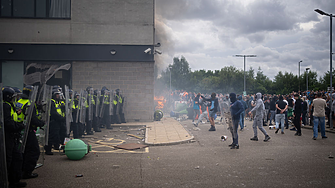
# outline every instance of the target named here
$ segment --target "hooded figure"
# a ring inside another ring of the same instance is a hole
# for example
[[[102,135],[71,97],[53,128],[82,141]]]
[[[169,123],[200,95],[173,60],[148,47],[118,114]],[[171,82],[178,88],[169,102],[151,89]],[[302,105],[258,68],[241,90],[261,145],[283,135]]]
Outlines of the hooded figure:
[[[270,138],[269,136],[263,127],[263,118],[265,109],[264,104],[262,99],[262,95],[261,93],[257,93],[256,96],[256,106],[249,112],[249,116],[253,111],[257,111],[256,112],[254,119],[253,126],[254,133],[254,137],[249,140],[258,141],[257,132],[257,126],[265,136],[264,142],[265,140],[265,142],[269,140]]]
[[[236,95],[235,93],[231,93],[229,96],[231,101],[230,108],[232,118],[233,126],[231,127],[229,127],[232,134],[233,139],[233,143],[230,145],[228,146],[231,146],[231,149],[239,149],[238,138],[238,134],[237,132],[238,128],[238,124],[240,120],[240,115],[244,110],[243,104],[238,100],[236,99]]]

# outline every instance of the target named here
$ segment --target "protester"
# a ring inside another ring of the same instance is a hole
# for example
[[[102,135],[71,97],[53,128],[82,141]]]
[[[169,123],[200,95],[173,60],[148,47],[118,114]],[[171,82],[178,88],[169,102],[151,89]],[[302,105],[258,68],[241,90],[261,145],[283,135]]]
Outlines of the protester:
[[[242,132],[245,126],[244,121],[245,111],[247,108],[247,103],[243,100],[241,94],[239,97],[238,95],[238,100],[242,103],[243,109],[243,110],[240,114],[239,125],[240,123],[240,129]]]
[[[208,99],[204,97],[203,96],[204,100],[211,102],[210,103],[209,114],[209,118],[211,125],[211,129],[210,127],[209,131],[216,131],[214,119],[215,119],[215,114],[217,113],[218,109],[218,99],[216,97],[216,93],[212,93],[211,96],[212,97]]]
[[[323,139],[327,138],[325,134],[325,116],[326,100],[322,99],[322,95],[323,94],[319,93],[317,94],[317,98],[313,100],[312,106],[314,107],[313,117],[314,117],[313,136],[313,140],[316,140],[318,136],[318,127],[320,123],[320,125],[321,135]]]
[[[294,126],[295,126],[297,130],[295,136],[300,136],[302,135],[301,130],[301,120],[300,120],[302,112],[302,107],[303,103],[301,99],[299,98],[299,94],[295,94],[294,96],[295,100],[294,107]]]
[[[276,122],[275,121],[276,107],[276,99],[274,96],[270,102],[270,110],[269,108],[270,112],[270,120],[269,125],[272,125],[272,121]]]
[[[198,127],[198,125],[203,118],[204,118],[208,119],[206,120],[209,121],[207,109],[209,103],[208,102],[203,100],[203,98],[200,98],[199,101],[199,105],[201,109],[202,112],[198,119],[197,123],[194,123],[194,126]]]
[[[230,149],[239,149],[238,138],[238,132],[237,134],[239,119],[240,121],[240,115],[243,111],[244,113],[244,107],[240,100],[238,100],[236,99],[236,95],[235,93],[231,93],[229,96],[229,97],[231,101],[230,108],[232,119],[233,126],[229,128],[232,134],[233,142],[231,145],[228,145],[232,148]]]
[[[201,94],[199,92],[195,98],[194,97],[193,104],[193,109],[194,113],[193,114],[193,119],[192,121],[193,123],[196,118],[197,116],[199,119],[200,114],[199,103],[199,98]]]
[[[266,96],[265,95],[264,99],[265,113],[264,120],[267,125],[269,119],[270,105],[270,99]]]
[[[263,127],[263,121],[264,111],[265,109],[264,104],[261,98],[262,97],[261,93],[257,93],[255,99],[256,97],[256,103],[255,107],[248,113],[250,114],[253,112],[255,112],[255,116],[253,124],[254,136],[254,137],[249,140],[256,141],[258,141],[257,132],[257,126],[260,130],[265,136],[264,142],[270,140],[270,136],[267,133]]]
[[[281,125],[281,133],[284,134],[284,126],[285,116],[285,112],[288,107],[287,103],[283,101],[283,96],[279,96],[279,101],[276,102],[276,129],[275,133],[277,134],[279,130],[279,122]]]

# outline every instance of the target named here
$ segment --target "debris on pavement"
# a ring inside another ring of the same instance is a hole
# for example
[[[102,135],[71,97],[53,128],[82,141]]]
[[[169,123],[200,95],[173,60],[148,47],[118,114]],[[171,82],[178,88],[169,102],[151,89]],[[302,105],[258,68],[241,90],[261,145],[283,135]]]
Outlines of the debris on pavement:
[[[129,136],[137,138],[142,140],[144,138],[136,135],[131,134],[127,134],[127,136]]]
[[[330,155],[327,157],[333,159],[335,157],[331,155]]]
[[[113,169],[117,169],[120,168],[120,165],[113,165],[112,167]]]
[[[200,166],[196,166],[195,169],[200,169]]]
[[[115,148],[128,150],[132,150],[144,148],[148,147],[148,145],[139,144],[135,143],[131,143],[127,144],[123,144],[116,146],[115,147]]]
[[[201,129],[197,127],[194,127],[193,130],[196,131],[200,131]]]
[[[79,174],[75,175],[75,177],[83,177],[83,175],[82,174]]]

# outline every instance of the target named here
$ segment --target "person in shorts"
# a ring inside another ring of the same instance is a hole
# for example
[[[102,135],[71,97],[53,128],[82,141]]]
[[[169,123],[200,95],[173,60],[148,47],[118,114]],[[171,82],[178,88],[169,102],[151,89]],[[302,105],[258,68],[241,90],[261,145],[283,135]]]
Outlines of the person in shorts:
[[[214,119],[215,119],[215,114],[217,113],[218,109],[218,98],[216,98],[216,93],[212,93],[211,96],[211,98],[207,99],[204,97],[203,96],[204,100],[211,102],[210,103],[209,110],[209,118],[211,125],[211,129],[210,127],[209,131],[216,131]]]

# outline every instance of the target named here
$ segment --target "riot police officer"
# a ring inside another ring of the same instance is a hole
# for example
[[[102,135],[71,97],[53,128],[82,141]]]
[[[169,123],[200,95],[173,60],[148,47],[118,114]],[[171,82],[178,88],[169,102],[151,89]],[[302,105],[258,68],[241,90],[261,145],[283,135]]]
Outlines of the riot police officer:
[[[93,128],[95,132],[101,132],[100,128],[99,124],[100,126],[99,110],[99,108],[97,111],[96,107],[97,109],[100,105],[100,97],[98,95],[98,90],[94,90],[94,96],[93,100],[95,101],[93,109]]]
[[[65,118],[62,115],[62,113],[60,101],[60,96],[61,92],[57,89],[52,90],[52,94],[50,114],[49,132],[49,136],[48,145],[45,146],[46,154],[49,155],[53,155],[53,153],[51,151],[53,145],[55,149],[59,149],[59,146],[61,142],[60,137],[60,131],[62,124],[66,123],[65,122]]]
[[[21,113],[20,111],[16,112],[13,102],[14,97],[15,93],[14,89],[8,87],[2,89],[4,102],[3,105],[4,124],[5,136],[6,158],[8,176],[9,186],[12,187],[25,187],[27,184],[24,182],[20,182],[22,174],[22,163],[23,161],[22,154],[19,150],[20,136],[21,131],[24,127],[22,123],[17,123],[17,115]]]
[[[22,111],[20,115],[18,115],[18,122],[23,122],[26,117],[26,115],[28,112],[28,108],[30,105],[34,105],[33,111],[29,127],[29,131],[27,136],[27,140],[24,153],[23,154],[23,174],[22,178],[25,179],[31,178],[35,178],[39,175],[36,173],[32,173],[35,168],[36,165],[40,154],[40,150],[38,140],[36,136],[35,132],[37,129],[37,127],[42,127],[44,126],[44,122],[39,119],[38,118],[38,112],[36,108],[35,104],[30,104],[29,98],[32,93],[33,87],[34,86],[26,85],[23,90],[23,95],[22,93],[21,98],[16,104],[16,109],[20,109]]]
[[[120,90],[118,89],[115,90],[115,95],[113,101],[114,106],[113,109],[113,116],[114,116],[113,120],[114,120],[113,122],[117,124],[121,124],[120,110],[121,108],[117,105],[121,105],[122,103],[122,98],[120,96]]]
[[[17,101],[21,98],[22,91],[18,88],[17,87],[13,87],[13,88],[15,92],[14,106],[15,104],[16,106]]]
[[[93,93],[93,88],[89,86],[89,87],[86,88],[87,93],[86,108],[86,134],[88,135],[92,135],[94,134],[92,130],[93,117],[93,106],[95,103]],[[90,119],[91,117],[92,119]]]
[[[102,111],[103,115],[103,124],[106,125],[107,130],[108,129],[112,129],[111,124],[111,117],[109,113],[110,103],[110,91],[105,87],[103,87],[101,91],[102,98],[103,104],[100,105],[103,105],[103,113]]]
[[[79,121],[77,122],[77,119],[80,120],[79,119],[79,117],[77,118],[77,114],[77,112],[79,109],[79,99],[80,95],[76,92],[74,94],[74,99],[73,103],[72,112],[73,122],[71,122],[71,129],[73,132],[73,138],[78,139],[76,138],[81,138],[82,136],[83,135],[79,134]],[[78,113],[78,117],[79,115]]]

